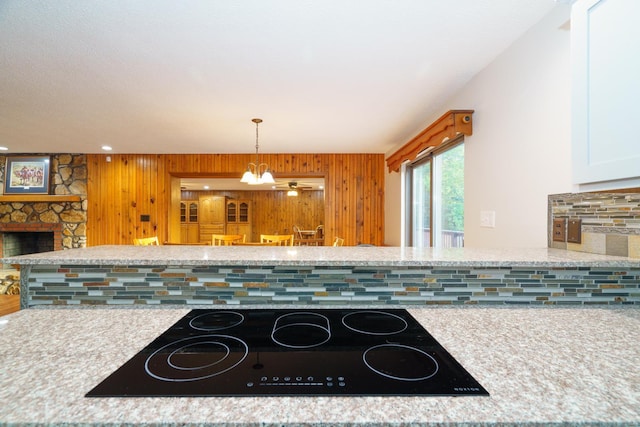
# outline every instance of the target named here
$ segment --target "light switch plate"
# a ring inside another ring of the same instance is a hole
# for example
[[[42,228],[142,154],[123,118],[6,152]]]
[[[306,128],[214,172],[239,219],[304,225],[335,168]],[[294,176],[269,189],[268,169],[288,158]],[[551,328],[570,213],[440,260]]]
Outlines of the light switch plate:
[[[495,228],[495,211],[481,211],[480,220],[480,226],[482,227]]]

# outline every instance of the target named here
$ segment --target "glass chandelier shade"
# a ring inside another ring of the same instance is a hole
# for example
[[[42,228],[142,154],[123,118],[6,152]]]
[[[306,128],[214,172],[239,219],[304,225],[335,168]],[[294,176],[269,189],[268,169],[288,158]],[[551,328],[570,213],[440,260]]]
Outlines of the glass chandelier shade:
[[[250,185],[271,184],[276,183],[266,163],[260,163],[259,160],[258,125],[261,123],[263,119],[255,118],[251,120],[256,124],[256,163],[250,162],[240,181],[240,182],[249,184]]]

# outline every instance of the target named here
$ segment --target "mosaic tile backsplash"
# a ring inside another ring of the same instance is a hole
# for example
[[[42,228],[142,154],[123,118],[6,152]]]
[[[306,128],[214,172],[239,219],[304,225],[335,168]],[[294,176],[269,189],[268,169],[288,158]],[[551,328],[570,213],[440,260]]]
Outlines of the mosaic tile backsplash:
[[[599,254],[640,258],[640,193],[568,193],[562,194],[550,195],[548,199],[549,214],[548,219],[548,235],[549,247],[561,249]],[[580,243],[560,242],[552,240],[553,219],[563,219],[567,220],[580,219],[581,223],[582,238]]]
[[[452,268],[403,266],[375,267],[236,266],[146,266],[34,265],[23,267],[28,269],[28,283],[22,283],[22,307],[48,304],[65,305],[174,305],[252,304],[371,305],[463,305],[467,304],[588,305],[594,304],[627,305],[640,305],[640,268],[574,267],[557,268],[467,267]]]

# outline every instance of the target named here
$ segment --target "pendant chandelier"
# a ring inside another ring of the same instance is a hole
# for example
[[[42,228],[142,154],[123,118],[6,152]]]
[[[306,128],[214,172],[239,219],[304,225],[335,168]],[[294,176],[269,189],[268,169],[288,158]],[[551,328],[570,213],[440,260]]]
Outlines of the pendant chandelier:
[[[255,118],[251,121],[256,124],[256,162],[249,163],[247,169],[244,173],[240,181],[240,182],[249,184],[250,185],[271,184],[276,183],[266,163],[259,163],[259,157],[258,150],[259,152],[258,133],[258,126],[262,121],[263,119]]]

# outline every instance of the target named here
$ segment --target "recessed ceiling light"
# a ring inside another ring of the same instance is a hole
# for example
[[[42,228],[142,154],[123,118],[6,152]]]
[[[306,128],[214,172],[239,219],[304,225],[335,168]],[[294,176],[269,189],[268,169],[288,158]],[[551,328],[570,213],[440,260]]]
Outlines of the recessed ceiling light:
[[[8,149],[8,147],[0,146],[0,151],[7,151]]]
[[[107,145],[103,145],[101,148],[103,149],[101,150],[108,151],[112,151],[112,147]]]
[[[206,184],[203,188],[206,190],[208,190],[210,187],[207,185]]]

